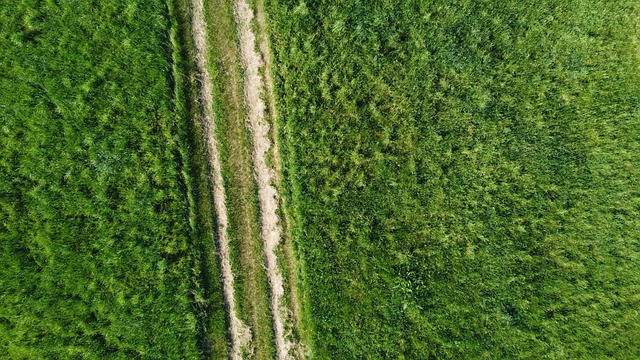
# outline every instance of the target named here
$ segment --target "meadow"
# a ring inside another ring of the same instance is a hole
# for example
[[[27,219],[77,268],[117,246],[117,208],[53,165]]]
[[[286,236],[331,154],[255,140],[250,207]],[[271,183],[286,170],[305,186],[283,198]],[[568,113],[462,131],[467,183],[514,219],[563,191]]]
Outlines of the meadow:
[[[167,1],[32,1],[0,2],[0,353],[11,359],[85,358],[90,359],[132,358],[149,359],[227,357],[226,324],[217,259],[215,255],[212,210],[202,135],[192,119],[196,119],[194,63],[189,48],[187,3]]]
[[[233,357],[234,335],[223,291],[217,233],[226,232],[237,319],[249,328],[247,343],[236,346],[246,358],[381,359],[632,359],[640,357],[640,105],[640,4],[635,0],[477,0],[332,1],[251,0],[240,17],[241,1],[204,0],[204,30],[192,28],[192,0],[28,0],[0,2],[0,357],[15,359],[223,359]],[[278,244],[272,251],[285,284],[278,307],[265,259],[264,208],[258,188],[277,188]],[[205,141],[204,71],[210,73],[214,146]],[[258,137],[248,115],[252,111],[271,128]],[[211,162],[211,147],[219,153],[221,183],[215,184]],[[214,185],[224,195],[225,215],[212,205]],[[267,152],[256,157],[255,139],[274,140]],[[197,49],[193,31],[201,30],[208,45]],[[241,21],[253,25],[252,34],[238,35]],[[246,50],[256,47],[252,68]],[[284,318],[284,328],[276,331],[276,319]],[[270,174],[258,182],[258,168]],[[264,29],[272,49],[265,51]],[[228,216],[223,230],[216,220]],[[207,61],[195,61],[200,50]],[[259,70],[248,81],[248,69]]]
[[[637,1],[556,0],[552,1],[323,1],[271,0],[266,3],[270,25],[287,204],[301,272],[300,290],[305,306],[306,337],[316,359],[461,359],[492,358],[579,359],[637,358],[640,353],[640,216],[640,6]]]

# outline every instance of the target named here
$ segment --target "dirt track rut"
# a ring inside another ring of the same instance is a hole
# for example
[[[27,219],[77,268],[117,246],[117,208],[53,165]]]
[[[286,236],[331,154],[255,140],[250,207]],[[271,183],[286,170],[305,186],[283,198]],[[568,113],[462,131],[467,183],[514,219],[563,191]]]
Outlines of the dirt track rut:
[[[236,309],[234,283],[234,276],[231,268],[229,242],[227,234],[228,224],[228,217],[220,157],[215,136],[215,121],[213,113],[213,99],[212,80],[208,68],[207,54],[208,50],[207,37],[207,29],[204,14],[203,0],[192,0],[192,30],[195,44],[196,60],[200,74],[201,87],[200,92],[200,101],[203,108],[202,123],[209,154],[209,160],[213,189],[213,196],[218,228],[217,234],[218,238],[218,249],[221,263],[224,298],[226,303],[229,320],[229,332],[231,340],[231,359],[241,359],[243,352],[249,347],[251,338],[250,330],[237,316]]]
[[[276,249],[282,240],[282,231],[277,213],[279,200],[277,191],[274,185],[276,177],[276,171],[267,162],[267,156],[272,149],[269,123],[265,116],[266,110],[266,105],[263,99],[264,83],[261,71],[264,65],[263,59],[256,49],[256,37],[252,29],[254,14],[247,0],[235,0],[234,6],[238,31],[239,42],[244,72],[245,100],[247,109],[247,118],[253,142],[253,159],[254,171],[257,184],[260,209],[261,235],[263,242],[267,275],[269,281],[277,356],[279,360],[289,359],[293,357],[294,344],[289,340],[285,328],[285,323],[290,316],[290,311],[283,305],[283,298],[285,293],[283,276],[278,264]]]

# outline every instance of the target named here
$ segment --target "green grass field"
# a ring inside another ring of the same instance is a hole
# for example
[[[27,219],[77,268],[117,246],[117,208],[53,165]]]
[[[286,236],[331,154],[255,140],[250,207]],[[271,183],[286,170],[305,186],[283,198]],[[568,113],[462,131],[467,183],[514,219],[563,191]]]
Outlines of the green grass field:
[[[301,309],[286,326],[292,346],[317,359],[640,359],[640,3],[636,0],[404,0],[352,1],[256,0],[248,3],[265,11],[272,58],[255,60],[270,63],[276,95],[275,110],[266,89],[263,94],[265,122],[276,116],[281,159],[268,154],[270,170],[281,160],[280,204],[281,245],[275,250],[284,281],[283,315],[300,301]],[[202,126],[203,101],[191,19],[191,0],[11,0],[0,3],[0,359],[227,359],[234,338],[223,299],[209,158]],[[266,274],[251,131],[248,127],[245,65],[239,48],[238,13],[232,0],[205,0],[204,6],[216,134],[228,219],[228,233],[237,316],[252,331],[243,354],[252,359],[270,359],[283,351],[274,329],[271,287]],[[261,44],[262,25],[253,19],[253,33]]]
[[[281,133],[295,239],[304,270],[303,287],[314,359],[473,359],[477,358],[584,359],[628,359],[640,357],[640,191],[640,4],[636,1],[557,0],[553,1],[300,1],[272,0],[267,3],[274,46]]]
[[[181,10],[164,1],[34,1],[2,1],[0,11],[0,327],[0,357],[12,359],[81,359],[138,358],[143,359],[198,358],[207,351],[223,359],[226,352],[226,328],[217,261],[213,254],[211,207],[202,158],[201,134],[192,126],[188,76],[191,59],[183,60],[189,50],[183,46],[185,25],[179,28],[178,20],[187,20],[183,1]]]

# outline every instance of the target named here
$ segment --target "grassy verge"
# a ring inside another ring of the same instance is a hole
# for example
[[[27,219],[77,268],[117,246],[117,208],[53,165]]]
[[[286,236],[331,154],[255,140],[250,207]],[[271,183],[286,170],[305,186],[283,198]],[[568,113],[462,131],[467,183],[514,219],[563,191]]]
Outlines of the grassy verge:
[[[339,359],[386,358],[632,358],[639,352],[638,291],[640,212],[640,134],[638,130],[640,91],[638,44],[640,10],[636,1],[604,2],[573,0],[536,2],[530,1],[333,2],[267,1],[275,57],[281,148],[294,236],[301,256],[303,295],[308,303],[309,332],[316,358]]]
[[[161,1],[104,1],[99,3],[9,2],[0,6],[0,74],[0,107],[3,113],[0,158],[0,264],[0,349],[11,358],[199,358],[206,347],[224,356],[225,347],[224,318],[216,260],[208,246],[212,237],[205,209],[211,207],[200,194],[204,193],[202,158],[197,149],[200,137],[186,118],[194,112],[188,100],[192,93],[189,66],[180,60],[187,51],[178,47],[183,32],[172,19],[185,13]]]
[[[205,2],[206,18],[209,28],[210,60],[211,72],[214,82],[217,135],[223,167],[223,174],[227,196],[230,223],[229,228],[230,244],[233,250],[233,267],[236,278],[236,292],[238,300],[238,315],[252,330],[253,357],[257,359],[269,359],[274,357],[273,332],[266,274],[264,270],[264,257],[260,236],[259,209],[251,159],[251,145],[246,123],[242,75],[236,33],[236,25],[233,14],[233,2],[223,0],[210,0]]]

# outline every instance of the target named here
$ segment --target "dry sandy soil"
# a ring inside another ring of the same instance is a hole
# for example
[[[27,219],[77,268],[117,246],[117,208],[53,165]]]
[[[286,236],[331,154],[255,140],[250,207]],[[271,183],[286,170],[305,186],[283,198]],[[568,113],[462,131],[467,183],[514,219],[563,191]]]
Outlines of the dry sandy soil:
[[[276,247],[280,244],[282,237],[282,231],[277,213],[278,205],[278,194],[274,184],[276,171],[267,164],[267,154],[271,151],[270,126],[265,116],[266,106],[262,98],[264,87],[264,82],[260,70],[264,64],[261,56],[256,49],[256,37],[252,29],[253,11],[246,0],[236,0],[234,4],[238,29],[239,40],[244,72],[245,96],[248,121],[253,143],[253,162],[260,206],[261,235],[264,249],[267,275],[269,281],[277,355],[278,359],[287,359],[291,357],[291,351],[294,347],[292,342],[287,339],[284,324],[289,312],[283,305],[284,287],[284,282],[276,254]]]

